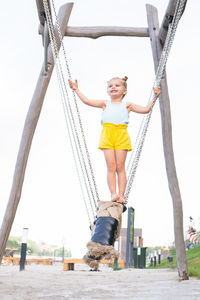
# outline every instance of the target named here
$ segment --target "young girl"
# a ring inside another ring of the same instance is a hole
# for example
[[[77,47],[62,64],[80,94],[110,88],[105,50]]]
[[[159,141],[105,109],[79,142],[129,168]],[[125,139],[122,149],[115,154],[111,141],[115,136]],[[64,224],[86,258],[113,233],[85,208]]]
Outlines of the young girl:
[[[89,99],[85,96],[82,93],[78,88],[78,83],[76,79],[75,82],[69,81],[70,88],[72,88],[83,103],[87,104],[87,105],[103,109],[102,118],[102,123],[103,127],[100,138],[99,149],[103,150],[107,166],[107,179],[108,185],[111,195],[111,201],[115,201],[122,204],[125,204],[124,196],[126,185],[125,160],[126,160],[127,152],[132,150],[130,138],[127,131],[127,127],[129,122],[129,115],[130,111],[138,113],[145,114],[150,112],[152,104],[151,101],[147,106],[143,106],[129,102],[125,102],[123,99],[127,92],[127,84],[126,82],[128,78],[125,76],[124,78],[114,77],[108,81],[107,92],[110,98],[107,100],[95,100]],[[159,87],[154,87],[155,99],[159,98],[160,91]],[[118,181],[118,194],[116,187],[116,174]]]

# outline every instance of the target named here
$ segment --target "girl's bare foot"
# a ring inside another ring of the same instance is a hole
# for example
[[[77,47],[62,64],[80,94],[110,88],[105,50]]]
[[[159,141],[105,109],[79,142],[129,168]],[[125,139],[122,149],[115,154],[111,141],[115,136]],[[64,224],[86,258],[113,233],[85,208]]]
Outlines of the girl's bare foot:
[[[123,204],[127,204],[127,202],[124,197],[125,196],[119,196],[119,199],[117,201],[118,203]]]
[[[119,198],[119,195],[115,194],[112,194],[111,197],[111,201],[116,202],[118,202]]]

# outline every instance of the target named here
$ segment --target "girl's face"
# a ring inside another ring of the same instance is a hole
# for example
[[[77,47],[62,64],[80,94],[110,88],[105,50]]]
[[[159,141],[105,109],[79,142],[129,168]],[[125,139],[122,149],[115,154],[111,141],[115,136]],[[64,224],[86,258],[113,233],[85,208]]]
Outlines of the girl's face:
[[[123,98],[127,91],[121,79],[111,79],[108,83],[107,91],[109,96],[112,98]]]

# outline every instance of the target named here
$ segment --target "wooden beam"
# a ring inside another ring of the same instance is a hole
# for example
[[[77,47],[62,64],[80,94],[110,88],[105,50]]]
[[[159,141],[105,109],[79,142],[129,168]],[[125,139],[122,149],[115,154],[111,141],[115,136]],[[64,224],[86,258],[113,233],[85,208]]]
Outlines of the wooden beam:
[[[174,158],[172,138],[171,113],[166,74],[161,81],[161,93],[159,101],[160,107],[162,127],[163,144],[165,160],[169,189],[171,194],[173,205],[174,227],[175,240],[175,244],[177,260],[177,264],[179,275],[182,279],[188,279],[188,270],[185,247],[183,227],[183,220],[182,201],[179,186],[176,170]],[[157,69],[162,50],[162,48],[158,37],[159,31],[159,26],[157,10],[156,8],[150,5],[146,5],[147,14],[147,18],[149,29],[152,51],[154,62],[155,74]]]
[[[159,32],[159,39],[161,43],[162,47],[164,45],[168,30],[170,19],[170,18],[174,16],[176,5],[178,0],[170,0],[163,19]],[[183,11],[184,12],[187,0],[186,0],[185,5]]]
[[[16,163],[12,186],[6,210],[0,231],[0,262],[1,262],[10,232],[16,213],[17,208],[20,200],[23,183],[29,154],[31,146],[34,133],[38,122],[44,99],[49,82],[50,81],[54,65],[53,57],[51,48],[49,45],[49,56],[48,54],[49,62],[49,69],[47,75],[44,75],[44,67],[43,65],[38,79],[37,85],[27,114],[25,122],[21,140],[20,146]],[[58,17],[58,21],[60,25],[62,37],[64,36],[65,31],[71,12],[73,5],[71,2],[62,6],[59,11]],[[60,49],[60,42],[58,42],[58,49]]]
[[[126,36],[145,37],[149,37],[148,28],[144,28],[126,27],[111,26],[111,27],[104,26],[88,27],[75,27],[67,26],[65,33],[65,36],[74,37],[84,37],[91,38],[95,39],[104,36]],[[39,34],[43,34],[44,29],[42,24],[40,24],[39,29]]]
[[[101,26],[98,26],[94,27],[67,27],[66,31],[65,32],[65,36],[76,37],[86,37],[95,39],[104,36],[128,36],[145,37],[149,37],[148,28],[144,28],[124,27],[113,26],[111,27]]]

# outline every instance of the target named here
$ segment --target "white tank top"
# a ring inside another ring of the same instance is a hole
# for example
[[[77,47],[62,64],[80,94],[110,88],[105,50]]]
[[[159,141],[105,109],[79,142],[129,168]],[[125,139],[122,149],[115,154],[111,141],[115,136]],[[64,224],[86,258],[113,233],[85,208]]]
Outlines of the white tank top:
[[[101,124],[106,123],[112,123],[117,125],[122,124],[128,124],[129,122],[129,115],[128,111],[126,107],[126,102],[124,101],[120,102],[122,103],[117,103],[115,104],[110,101],[112,100],[108,100],[106,106],[105,110],[102,113],[102,117]]]

